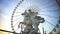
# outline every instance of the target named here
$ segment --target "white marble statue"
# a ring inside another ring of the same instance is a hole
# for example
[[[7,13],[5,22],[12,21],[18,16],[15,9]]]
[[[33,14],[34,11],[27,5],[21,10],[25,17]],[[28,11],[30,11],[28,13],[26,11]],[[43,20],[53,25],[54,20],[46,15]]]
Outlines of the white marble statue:
[[[23,32],[23,34],[33,34],[38,33],[39,28],[38,27],[39,23],[44,23],[45,20],[43,20],[45,19],[39,16],[37,16],[38,14],[38,12],[33,12],[29,9],[30,10],[25,10],[25,12],[21,14],[25,17],[24,18],[23,22],[20,23],[25,25]]]

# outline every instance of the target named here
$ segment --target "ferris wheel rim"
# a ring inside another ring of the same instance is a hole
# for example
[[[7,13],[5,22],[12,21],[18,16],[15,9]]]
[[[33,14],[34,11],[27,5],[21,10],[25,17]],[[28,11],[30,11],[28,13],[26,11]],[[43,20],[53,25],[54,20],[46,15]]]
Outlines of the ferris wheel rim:
[[[13,17],[16,10],[19,6],[24,0],[21,0],[16,6],[13,11],[11,18],[11,25],[12,31],[16,33],[14,29],[13,22]]]

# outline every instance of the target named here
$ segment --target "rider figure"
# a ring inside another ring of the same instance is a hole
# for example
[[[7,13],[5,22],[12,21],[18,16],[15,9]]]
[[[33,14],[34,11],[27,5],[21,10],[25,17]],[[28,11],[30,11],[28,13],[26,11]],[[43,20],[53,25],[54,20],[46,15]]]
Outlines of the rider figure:
[[[43,23],[45,21],[44,18],[39,17],[41,16],[37,16],[38,12],[32,12],[29,8],[28,13],[25,9],[25,12],[21,15],[24,15],[24,19],[22,23],[23,24],[25,25],[24,29],[23,34],[29,34],[38,33],[39,28],[38,27],[39,23]]]

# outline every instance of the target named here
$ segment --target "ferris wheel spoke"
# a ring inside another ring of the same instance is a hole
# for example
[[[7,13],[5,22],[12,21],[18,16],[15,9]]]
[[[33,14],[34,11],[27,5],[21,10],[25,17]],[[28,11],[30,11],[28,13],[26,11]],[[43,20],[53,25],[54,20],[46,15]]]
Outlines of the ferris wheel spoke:
[[[22,29],[21,26],[22,28],[21,24],[22,25],[21,23],[20,28],[17,28],[15,31]]]
[[[18,28],[14,31],[16,31],[20,28]]]
[[[14,24],[16,25],[13,25],[14,27],[19,24]]]
[[[46,10],[38,8],[38,11],[45,12],[57,12],[58,11],[59,13],[59,9],[51,10]]]
[[[12,21],[14,21],[14,22],[20,19],[20,17],[18,18]]]
[[[39,10],[37,11],[46,12],[59,12],[59,9],[55,10],[45,10],[38,8]]]
[[[19,24],[19,22],[16,22],[17,23],[13,26],[15,26]]]
[[[18,13],[22,13],[20,12],[15,12]]]
[[[41,15],[46,16],[51,18],[60,19],[57,17],[48,15],[42,14],[38,14]]]
[[[29,0],[26,0],[27,5],[30,6],[29,2],[27,1]]]
[[[53,6],[52,2],[50,5],[46,5],[48,6],[41,8],[43,9],[55,7],[58,7],[54,5],[56,5],[55,3]]]
[[[15,15],[14,17],[18,17],[21,16],[20,13],[19,15]]]
[[[59,12],[59,10],[41,10],[41,12]]]
[[[46,20],[45,19],[46,22],[53,26],[56,26],[50,22]]]
[[[17,29],[14,30],[17,31],[19,29],[18,26]],[[19,25],[14,25],[16,26],[12,26],[15,27]]]
[[[20,21],[19,19],[18,21],[14,23],[17,23],[12,26],[14,26],[18,25]]]

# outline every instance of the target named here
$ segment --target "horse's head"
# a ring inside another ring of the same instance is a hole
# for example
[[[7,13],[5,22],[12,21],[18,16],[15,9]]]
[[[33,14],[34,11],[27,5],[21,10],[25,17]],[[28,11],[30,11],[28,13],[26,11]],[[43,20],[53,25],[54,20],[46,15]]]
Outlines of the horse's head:
[[[44,23],[45,21],[45,19],[40,16],[35,16],[35,20],[36,18],[39,23]]]

